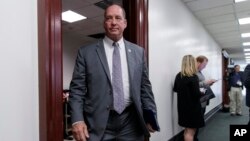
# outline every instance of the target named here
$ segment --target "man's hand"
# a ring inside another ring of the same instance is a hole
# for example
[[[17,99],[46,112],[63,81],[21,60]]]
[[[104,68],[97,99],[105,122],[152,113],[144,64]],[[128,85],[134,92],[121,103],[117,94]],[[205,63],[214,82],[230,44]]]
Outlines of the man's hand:
[[[213,79],[210,79],[206,81],[206,84],[210,85],[210,86],[214,84],[217,80]]]
[[[149,131],[150,132],[154,133],[155,131],[149,123],[147,123],[147,127]]]
[[[69,94],[67,93],[63,93],[63,102],[66,102],[64,101],[68,102],[68,100]]]
[[[89,138],[89,136],[86,124],[82,121],[75,123],[72,125],[72,132],[74,137],[76,141],[87,141],[86,137],[87,138]]]

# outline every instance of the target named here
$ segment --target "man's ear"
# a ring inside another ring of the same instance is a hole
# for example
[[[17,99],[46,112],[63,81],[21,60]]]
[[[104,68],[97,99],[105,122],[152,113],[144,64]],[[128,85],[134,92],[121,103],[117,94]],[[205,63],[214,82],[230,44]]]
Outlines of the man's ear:
[[[125,28],[127,27],[127,20],[126,19],[124,20]]]

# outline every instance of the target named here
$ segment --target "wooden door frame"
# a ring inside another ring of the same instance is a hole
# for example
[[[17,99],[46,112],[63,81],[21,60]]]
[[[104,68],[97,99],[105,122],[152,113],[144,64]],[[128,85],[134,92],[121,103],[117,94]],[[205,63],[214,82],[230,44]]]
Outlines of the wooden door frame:
[[[63,141],[63,133],[62,131],[63,127],[62,92],[62,58],[62,48],[61,25],[61,0],[38,0],[38,6],[37,4],[38,12],[38,43],[39,77],[39,141]]]
[[[229,105],[230,101],[228,93],[228,86],[229,88],[228,81],[228,66],[229,62],[227,57],[225,57],[222,53],[222,111],[225,112],[229,112]]]
[[[123,6],[126,12],[126,16],[128,20],[128,23],[127,28],[124,33],[125,40],[126,39],[137,44],[145,49],[145,54],[147,62],[148,64],[148,0],[124,0],[123,2]]]
[[[39,77],[39,141],[63,141],[63,120],[62,93],[63,87],[62,52],[62,41],[61,18],[62,4],[61,0],[38,0],[38,45]],[[148,49],[148,0],[126,0],[125,5],[125,10],[129,18],[128,21],[128,26],[126,30],[128,31],[124,37],[129,40],[139,45],[144,47],[147,55]]]

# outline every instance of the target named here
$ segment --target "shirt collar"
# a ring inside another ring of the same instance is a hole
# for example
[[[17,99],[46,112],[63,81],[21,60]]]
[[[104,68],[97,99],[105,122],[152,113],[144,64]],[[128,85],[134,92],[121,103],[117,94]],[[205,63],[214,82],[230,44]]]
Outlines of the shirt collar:
[[[105,36],[103,40],[109,45],[112,46],[112,45],[114,41],[109,38],[110,37]],[[123,43],[124,45],[123,37],[118,41],[117,42],[119,45],[119,47],[122,47]]]

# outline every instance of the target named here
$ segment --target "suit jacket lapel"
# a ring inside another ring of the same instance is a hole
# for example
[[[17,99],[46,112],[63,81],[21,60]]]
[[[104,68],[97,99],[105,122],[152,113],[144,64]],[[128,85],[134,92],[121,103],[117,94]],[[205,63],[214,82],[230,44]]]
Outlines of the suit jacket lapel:
[[[125,40],[124,40],[126,52],[127,58],[128,68],[128,72],[130,80],[131,83],[132,81],[132,79],[134,75],[135,63],[135,52],[131,45]]]
[[[103,43],[103,40],[99,40],[98,44],[97,45],[97,49],[96,50],[100,60],[107,76],[111,84],[111,80],[110,73],[107,60],[105,51]]]

